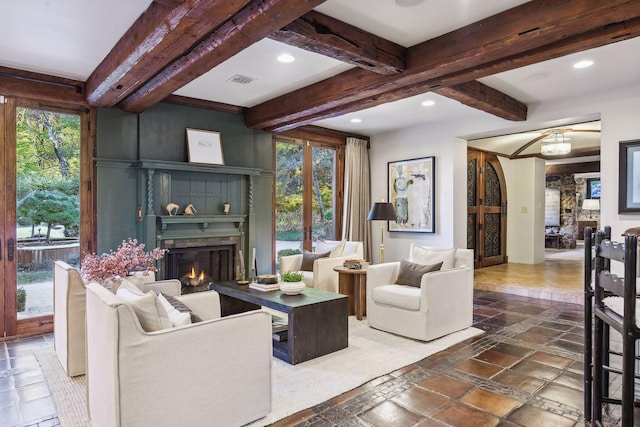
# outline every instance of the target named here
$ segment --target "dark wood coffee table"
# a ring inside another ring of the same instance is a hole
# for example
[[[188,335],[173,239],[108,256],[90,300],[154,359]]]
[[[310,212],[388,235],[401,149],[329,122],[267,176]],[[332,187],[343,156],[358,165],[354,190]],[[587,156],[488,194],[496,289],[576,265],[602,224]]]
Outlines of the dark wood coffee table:
[[[287,341],[273,341],[273,356],[292,364],[296,364],[348,347],[348,297],[343,295],[312,288],[305,288],[300,295],[287,295],[279,291],[262,292],[251,288],[247,285],[240,285],[235,281],[211,282],[210,289],[220,293],[221,311],[222,316],[258,309],[262,306],[268,307],[287,314],[288,318],[288,328]]]

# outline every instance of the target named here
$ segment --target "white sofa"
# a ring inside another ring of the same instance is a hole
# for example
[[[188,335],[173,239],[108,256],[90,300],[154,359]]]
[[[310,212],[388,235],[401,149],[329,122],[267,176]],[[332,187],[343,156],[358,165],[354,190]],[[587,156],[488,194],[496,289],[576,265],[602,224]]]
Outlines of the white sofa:
[[[198,323],[145,333],[132,307],[96,282],[87,285],[87,341],[88,405],[93,426],[211,426],[240,426],[265,416],[271,410],[271,372],[272,354],[271,317],[267,312],[259,310],[221,318],[219,296],[215,291],[200,292],[176,297],[204,320]]]
[[[342,266],[345,260],[350,259],[363,259],[364,248],[362,242],[352,241],[345,241],[339,253],[335,253],[335,248],[329,257],[319,258],[313,261],[313,271],[302,271],[303,275],[303,280],[306,286],[336,293],[338,293],[338,272],[334,271],[334,267]],[[293,255],[280,257],[280,272],[301,271],[303,259],[303,254],[297,254]],[[339,241],[326,241],[325,244],[340,246],[343,242]],[[318,249],[317,252],[322,252]]]
[[[54,265],[54,346],[57,357],[68,376],[84,375],[86,371],[85,332],[85,285],[80,275],[79,270],[60,260],[55,260]]]
[[[54,346],[56,354],[68,376],[71,377],[86,374],[86,343],[85,320],[85,306],[86,284],[82,278],[78,269],[61,260],[55,260],[54,265]],[[152,289],[174,295],[181,295],[181,282],[174,279],[169,280],[155,281],[155,275],[152,271],[145,274],[139,272],[134,275],[135,282],[144,292]]]
[[[392,262],[369,266],[367,273],[367,319],[371,327],[415,339],[429,341],[471,326],[473,317],[473,249],[455,249],[452,268],[444,264],[444,269],[427,273],[422,276],[419,287],[395,284],[400,268],[400,262]],[[432,251],[437,253],[446,249],[411,245],[410,254],[417,250]],[[410,255],[409,261],[413,261]]]

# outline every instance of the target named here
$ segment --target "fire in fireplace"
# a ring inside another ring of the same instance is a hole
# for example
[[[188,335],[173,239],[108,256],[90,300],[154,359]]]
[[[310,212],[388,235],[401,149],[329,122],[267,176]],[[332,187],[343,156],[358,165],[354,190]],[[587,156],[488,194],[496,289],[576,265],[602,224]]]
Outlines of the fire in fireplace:
[[[195,266],[193,266],[190,273],[180,278],[180,280],[184,285],[197,286],[208,282],[207,278],[210,277],[205,274],[204,270],[200,270],[198,274],[196,271]]]
[[[215,246],[184,248],[171,248],[164,259],[164,263],[165,278],[179,279],[184,286],[198,286],[207,284],[211,281],[221,281],[234,279],[234,269],[236,253],[235,245],[219,245]]]

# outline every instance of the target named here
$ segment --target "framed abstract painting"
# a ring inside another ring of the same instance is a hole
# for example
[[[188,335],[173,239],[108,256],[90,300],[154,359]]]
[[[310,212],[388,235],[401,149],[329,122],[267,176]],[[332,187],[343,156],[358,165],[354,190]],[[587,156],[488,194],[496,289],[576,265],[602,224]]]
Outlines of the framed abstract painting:
[[[400,232],[412,232],[435,233],[435,212],[434,208],[435,196],[435,156],[398,161],[388,162],[388,197],[396,212],[396,221],[389,221],[389,231]]]

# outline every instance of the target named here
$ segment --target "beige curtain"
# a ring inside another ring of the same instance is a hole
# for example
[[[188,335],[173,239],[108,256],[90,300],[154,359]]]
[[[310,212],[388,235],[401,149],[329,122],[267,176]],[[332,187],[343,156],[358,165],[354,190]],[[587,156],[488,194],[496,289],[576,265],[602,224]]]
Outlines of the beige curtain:
[[[367,145],[367,141],[352,137],[348,137],[346,142],[345,159],[345,169],[343,231],[343,239],[354,241],[362,241],[364,245],[364,254],[365,260],[371,260],[371,232],[370,223],[367,218],[371,206],[370,195],[370,174],[369,155]]]

